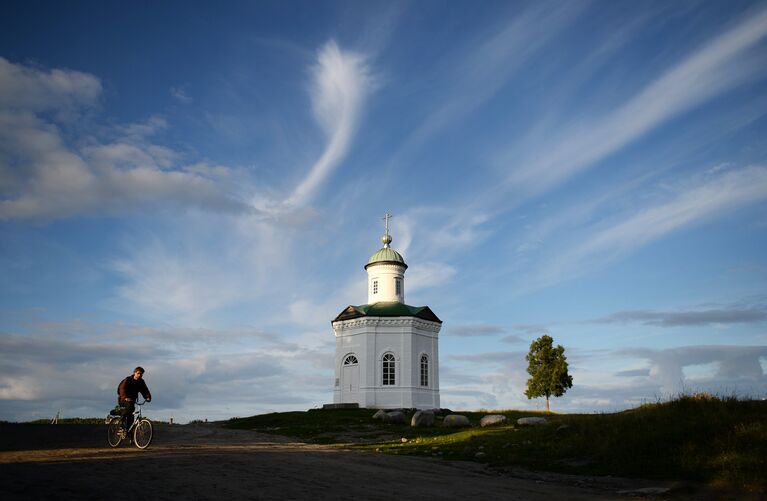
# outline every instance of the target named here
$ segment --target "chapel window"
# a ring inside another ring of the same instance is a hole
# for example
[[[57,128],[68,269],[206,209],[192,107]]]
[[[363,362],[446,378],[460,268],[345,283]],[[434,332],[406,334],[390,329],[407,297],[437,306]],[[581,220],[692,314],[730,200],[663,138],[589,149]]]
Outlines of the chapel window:
[[[383,356],[382,362],[383,372],[383,385],[395,385],[395,359],[394,354],[388,353]]]
[[[402,293],[402,283],[401,279],[397,278],[395,278],[395,281],[396,295],[401,295]]]
[[[420,358],[420,386],[428,386],[428,373],[429,369],[428,364],[428,356],[424,353]]]
[[[377,294],[378,292],[378,280],[374,280],[372,284],[372,288],[373,294]]]
[[[353,365],[354,365],[358,364],[358,360],[355,355],[348,355],[345,359],[343,363],[344,366]]]

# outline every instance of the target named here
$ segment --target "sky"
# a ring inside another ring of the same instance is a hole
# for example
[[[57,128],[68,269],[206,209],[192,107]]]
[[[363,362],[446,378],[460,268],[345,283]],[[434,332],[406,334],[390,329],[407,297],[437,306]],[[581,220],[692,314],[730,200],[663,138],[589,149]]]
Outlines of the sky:
[[[330,322],[344,307],[367,302],[365,262],[381,246],[384,212],[391,212],[392,245],[407,261],[406,303],[429,306],[444,322],[440,334],[441,406],[453,409],[544,409],[545,401],[524,397],[529,342],[546,333],[565,348],[574,387],[551,404],[559,412],[611,412],[698,391],[743,398],[767,397],[767,2],[457,1],[192,2],[11,2],[0,19],[0,421],[104,415],[115,403],[117,383],[140,364],[154,399],[147,414],[159,419],[220,419],[278,411],[311,409],[332,401],[335,342]]]

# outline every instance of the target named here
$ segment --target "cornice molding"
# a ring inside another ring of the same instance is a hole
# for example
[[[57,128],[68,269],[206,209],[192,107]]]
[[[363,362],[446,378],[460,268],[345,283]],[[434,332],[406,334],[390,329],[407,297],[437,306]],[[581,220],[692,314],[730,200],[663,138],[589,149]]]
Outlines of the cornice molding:
[[[354,319],[338,321],[331,323],[335,333],[367,327],[413,327],[424,331],[438,333],[441,328],[441,323],[433,322],[414,317],[396,317],[392,318],[382,317],[362,317]]]

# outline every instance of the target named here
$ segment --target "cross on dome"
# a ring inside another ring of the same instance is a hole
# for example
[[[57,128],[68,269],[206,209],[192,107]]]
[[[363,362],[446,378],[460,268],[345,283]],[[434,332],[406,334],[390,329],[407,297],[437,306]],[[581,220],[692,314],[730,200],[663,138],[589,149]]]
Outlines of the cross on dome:
[[[385,220],[385,234],[382,238],[384,248],[389,248],[391,241],[392,243],[392,239],[389,233],[389,226],[388,228],[389,219],[393,217],[387,210],[383,219]]]

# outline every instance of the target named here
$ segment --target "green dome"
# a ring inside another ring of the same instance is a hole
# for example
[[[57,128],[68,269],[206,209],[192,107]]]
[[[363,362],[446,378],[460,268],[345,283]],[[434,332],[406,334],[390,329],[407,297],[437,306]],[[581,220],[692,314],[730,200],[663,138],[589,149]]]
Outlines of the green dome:
[[[365,269],[373,264],[382,263],[391,263],[400,264],[407,269],[407,266],[401,254],[394,250],[388,247],[383,247],[372,255],[366,264]]]

